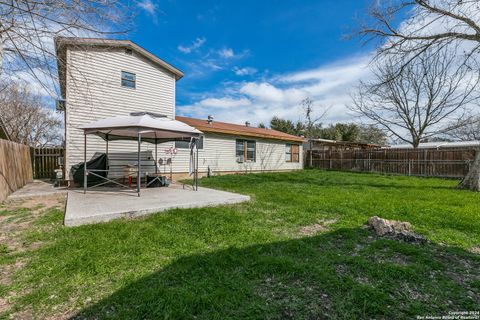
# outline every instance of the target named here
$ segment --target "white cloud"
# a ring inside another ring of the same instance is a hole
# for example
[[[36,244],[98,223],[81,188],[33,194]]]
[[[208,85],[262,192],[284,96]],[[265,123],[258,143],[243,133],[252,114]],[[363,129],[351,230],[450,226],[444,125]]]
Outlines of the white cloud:
[[[261,122],[268,123],[273,116],[277,116],[295,121],[302,119],[302,112],[301,101],[308,96],[314,100],[314,108],[317,114],[321,114],[326,108],[330,108],[325,122],[351,121],[353,117],[348,111],[347,106],[350,102],[350,93],[359,80],[367,78],[371,75],[368,65],[370,59],[369,55],[359,57],[349,58],[308,70],[278,75],[265,79],[247,82],[240,81],[227,84],[224,89],[218,90],[222,93],[186,106],[179,106],[178,110],[180,114],[203,118],[212,113],[217,120],[238,123],[242,123],[247,120],[255,125]]]
[[[187,54],[197,50],[198,49],[203,46],[206,41],[206,38],[202,37],[203,38],[197,38],[188,46],[179,45],[177,48],[180,51]]]
[[[220,57],[227,58],[232,58],[236,55],[235,54],[233,50],[234,49],[228,48],[224,48],[220,50],[219,49],[218,53]]]
[[[235,74],[239,76],[243,76],[254,75],[257,71],[257,69],[251,67],[247,67],[241,68],[235,66],[232,70]]]
[[[249,55],[250,51],[248,50],[244,50],[240,52],[235,52],[232,48],[224,47],[216,52],[220,58],[228,60],[232,60],[234,59],[238,60],[243,58]]]
[[[232,98],[208,98],[202,100],[195,105],[203,107],[220,108],[234,108],[243,107],[251,105],[251,101],[249,99],[245,98],[236,99]]]
[[[157,5],[155,4],[150,0],[142,0],[137,3],[137,4],[140,8],[149,14],[153,16],[156,16],[157,10]]]

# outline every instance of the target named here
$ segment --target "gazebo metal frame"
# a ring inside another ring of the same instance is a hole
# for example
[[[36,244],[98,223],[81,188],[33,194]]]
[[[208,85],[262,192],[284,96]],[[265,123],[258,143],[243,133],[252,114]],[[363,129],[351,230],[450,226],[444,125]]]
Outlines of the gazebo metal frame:
[[[157,179],[158,169],[156,162],[158,158],[158,144],[173,141],[190,141],[190,155],[193,166],[192,175],[193,173],[193,190],[198,191],[198,143],[200,138],[201,132],[177,120],[173,120],[196,131],[187,132],[161,129],[142,125],[136,125],[108,127],[95,127],[93,123],[82,128],[84,132],[84,184],[83,188],[85,194],[88,188],[88,175],[92,175],[104,180],[106,180],[89,188],[98,187],[110,183],[123,187],[130,188],[110,178],[102,176],[97,172],[107,172],[107,176],[109,170],[95,169],[88,169],[87,164],[87,135],[92,134],[101,137],[106,143],[106,154],[108,159],[109,145],[109,141],[120,140],[132,141],[134,137],[137,142],[137,172],[136,191],[138,196],[140,196],[141,182],[141,142],[153,143],[155,146],[155,170],[156,178],[146,185],[147,186]],[[130,116],[143,116],[147,115],[151,117],[162,118],[166,118],[166,116],[147,112],[141,112],[137,113],[131,113]],[[129,134],[119,135],[119,130]],[[157,137],[159,132],[162,132],[162,137]],[[149,137],[144,136],[149,133]]]

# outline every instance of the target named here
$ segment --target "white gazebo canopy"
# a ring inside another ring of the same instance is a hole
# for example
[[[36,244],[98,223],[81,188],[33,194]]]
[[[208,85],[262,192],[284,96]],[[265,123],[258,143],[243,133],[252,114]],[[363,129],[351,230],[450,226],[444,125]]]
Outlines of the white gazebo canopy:
[[[108,157],[108,142],[115,140],[134,140],[138,142],[137,181],[137,192],[140,197],[141,160],[140,160],[141,142],[147,142],[155,144],[155,159],[157,159],[157,144],[170,141],[191,141],[190,162],[194,176],[195,189],[198,189],[198,151],[197,144],[202,132],[180,121],[168,118],[167,116],[148,112],[134,112],[127,116],[118,116],[102,119],[80,127],[84,132],[84,193],[86,192],[88,183],[87,182],[89,173],[105,180],[101,185],[110,182],[121,186],[121,184],[98,174],[94,171],[109,171],[107,170],[88,169],[86,157],[87,149],[87,135],[97,135],[106,141],[106,153]]]
[[[180,121],[168,118],[166,116],[148,112],[136,112],[126,116],[117,116],[99,120],[81,127],[85,134],[93,134],[102,137],[105,141],[120,140],[137,140],[140,134],[142,141],[153,143],[160,143],[168,141],[183,140],[189,140],[193,137],[199,137],[202,132]]]

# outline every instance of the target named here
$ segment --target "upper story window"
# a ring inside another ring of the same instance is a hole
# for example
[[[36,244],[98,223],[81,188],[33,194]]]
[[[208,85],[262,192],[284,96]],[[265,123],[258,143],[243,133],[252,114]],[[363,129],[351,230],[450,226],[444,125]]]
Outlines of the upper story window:
[[[236,152],[237,162],[255,162],[256,158],[256,142],[252,140],[243,140],[237,139],[236,142]]]
[[[175,148],[180,149],[189,149],[189,147],[190,141],[175,141]],[[201,136],[198,145],[198,149],[203,149],[203,136]]]
[[[121,83],[122,87],[132,88],[135,89],[136,85],[136,75],[133,73],[122,71],[121,74]]]
[[[299,145],[295,144],[286,144],[286,149],[285,158],[286,162],[299,162]]]

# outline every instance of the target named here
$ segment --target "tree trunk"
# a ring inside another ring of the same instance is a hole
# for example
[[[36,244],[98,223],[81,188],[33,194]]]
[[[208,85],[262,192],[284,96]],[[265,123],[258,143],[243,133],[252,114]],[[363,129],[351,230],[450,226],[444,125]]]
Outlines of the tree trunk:
[[[458,188],[464,189],[468,189],[472,191],[480,191],[480,150],[477,150],[475,159],[471,165],[469,171],[465,177],[459,185]]]

